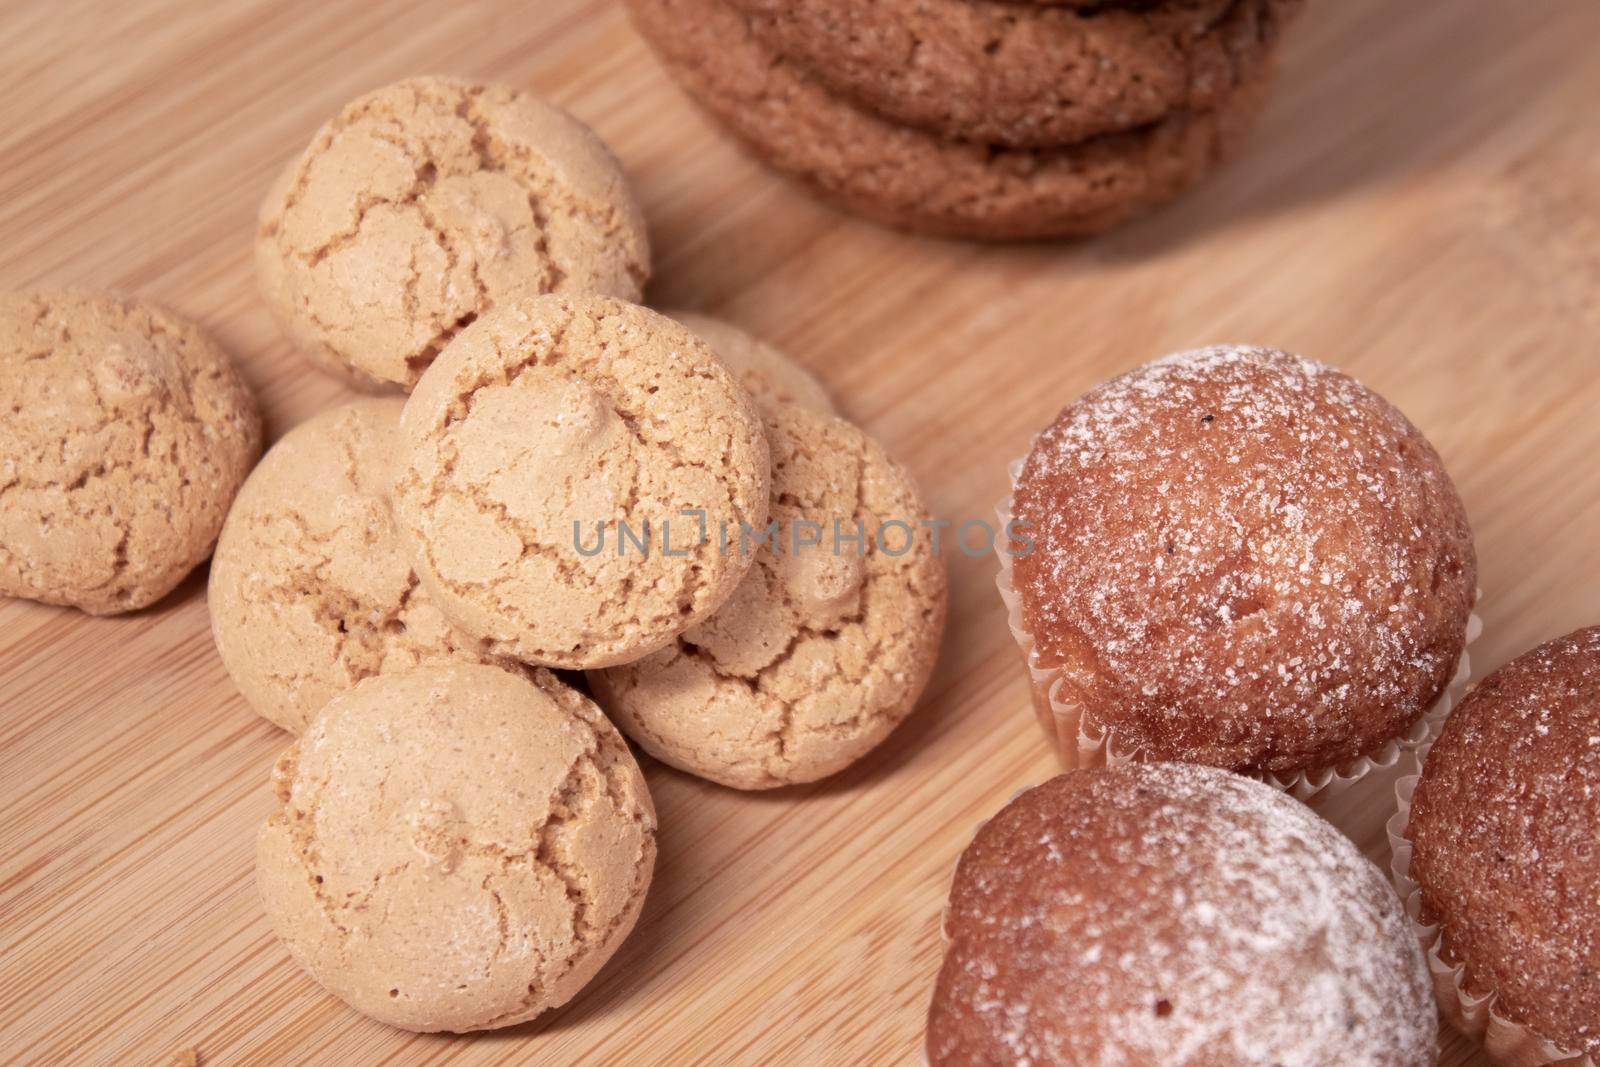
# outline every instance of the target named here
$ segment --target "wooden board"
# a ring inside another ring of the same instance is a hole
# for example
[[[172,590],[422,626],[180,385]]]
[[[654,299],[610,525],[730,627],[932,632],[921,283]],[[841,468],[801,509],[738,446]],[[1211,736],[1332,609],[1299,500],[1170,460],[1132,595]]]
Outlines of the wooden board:
[[[1247,159],[1176,210],[1106,240],[1083,245],[989,248],[908,238],[835,215],[741,157],[676,94],[613,2],[561,0],[378,3],[14,0],[0,9],[0,287],[52,282],[124,287],[161,299],[212,327],[259,390],[274,436],[343,395],[289,351],[255,294],[249,259],[254,211],[271,175],[345,99],[410,73],[451,72],[531,86],[568,106],[604,134],[638,182],[657,248],[653,301],[717,312],[776,341],[818,372],[843,406],[919,473],[938,515],[985,518],[1006,487],[1005,466],[1064,403],[1101,378],[1171,350],[1219,340],[1275,343],[1342,365],[1399,403],[1438,445],[1463,492],[1478,535],[1487,633],[1474,651],[1479,670],[1600,616],[1600,123],[1595,0],[1316,3],[1290,44],[1283,82]],[[1020,787],[1051,775],[986,561],[953,554],[949,638],[923,708],[881,751],[834,781],[767,795],[740,795],[647,765],[661,820],[661,859],[641,926],[592,987],[569,1007],[533,1024],[481,1037],[414,1036],[365,1021],[316,989],[271,937],[252,889],[253,833],[269,807],[268,768],[287,737],[247,711],[212,649],[200,573],[156,609],[108,621],[20,602],[0,602],[0,1056],[11,1062],[153,1064],[192,1047],[209,1063],[914,1064],[939,949],[936,926],[950,868],[975,826]],[[1323,809],[1381,863],[1392,792],[1384,776]],[[1481,1064],[1462,1039],[1446,1036],[1444,1064]]]

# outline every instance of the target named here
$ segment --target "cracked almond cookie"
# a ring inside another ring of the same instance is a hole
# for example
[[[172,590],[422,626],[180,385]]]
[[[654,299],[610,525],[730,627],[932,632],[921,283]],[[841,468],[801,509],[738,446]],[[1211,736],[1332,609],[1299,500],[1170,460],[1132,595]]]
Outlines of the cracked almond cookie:
[[[136,610],[162,598],[209,555],[234,495],[260,453],[262,430],[255,399],[226,354],[196,325],[149,303],[115,295],[70,290],[0,293],[0,532],[0,594],[77,607],[96,616]]]
[[[734,788],[759,789],[813,781],[842,770],[874,748],[909,714],[925,686],[937,653],[945,613],[946,579],[914,481],[867,434],[841,419],[793,405],[779,405],[768,413],[767,429],[773,457],[771,517],[778,537],[759,546],[755,564],[727,604],[666,648],[634,663],[588,673],[592,690],[612,719],[648,752],[675,767]],[[864,546],[834,534],[864,533]]]
[[[1199,111],[1222,105],[1238,83],[1255,76],[1275,48],[1284,22],[1303,0],[1177,0],[1142,8],[1019,10],[1015,3],[964,0],[728,0],[750,17],[757,38],[792,59],[829,89],[888,118],[949,138],[1016,147],[1053,147],[1162,120],[1175,110]]]
[[[423,76],[381,88],[350,103],[321,129],[303,154],[279,177],[262,206],[256,242],[257,273],[263,295],[284,330],[313,362],[364,388],[410,387],[458,330],[493,306],[540,292],[598,292],[637,301],[650,271],[646,224],[618,162],[593,131],[548,102],[510,87]]]
[[[408,670],[434,658],[497,662],[481,643],[451,626],[419,583],[396,530],[388,498],[399,451],[402,398],[370,398],[325,411],[292,430],[269,451],[240,490],[221,533],[211,567],[208,597],[212,627],[219,654],[248,702],[260,715],[297,734],[330,698],[374,674]]]
[[[793,403],[829,414],[836,414],[836,409],[827,391],[813,375],[780,350],[728,322],[696,312],[668,310],[662,313],[687,327],[710,347],[763,409],[776,404]]]
[[[723,605],[750,565],[749,556],[724,549],[723,540],[766,522],[769,454],[756,404],[723,363],[684,326],[645,308],[607,297],[545,295],[499,306],[460,333],[419,382],[402,415],[404,462],[394,489],[397,514],[420,580],[448,617],[495,652],[536,664],[577,669],[616,665],[655,651]]]
[[[1009,148],[950,140],[885,119],[832,93],[803,68],[757,39],[751,18],[720,0],[627,0],[634,21],[681,87],[767,164],[796,178],[818,195],[868,219],[915,232],[990,240],[1088,236],[1106,231],[1162,206],[1206,178],[1236,153],[1262,105],[1271,69],[1264,69],[1236,85],[1215,108],[1174,111],[1160,121],[1123,133],[1110,133],[1055,148]]]
[[[656,819],[644,778],[622,738],[588,700],[544,670],[530,678],[483,664],[439,663],[406,673],[378,675],[335,697],[277,762],[273,775],[278,805],[258,834],[256,872],[258,890],[274,929],[298,964],[330,992],[363,1014],[407,1030],[464,1032],[513,1025],[569,1001],[622,943],[638,918],[654,866]]]

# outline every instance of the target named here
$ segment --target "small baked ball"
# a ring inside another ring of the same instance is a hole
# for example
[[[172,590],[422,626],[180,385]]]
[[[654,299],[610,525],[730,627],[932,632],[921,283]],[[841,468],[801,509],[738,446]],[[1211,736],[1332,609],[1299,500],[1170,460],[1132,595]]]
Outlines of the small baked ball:
[[[161,599],[210,554],[234,494],[260,453],[262,430],[254,397],[226,355],[198,326],[153,305],[117,295],[68,290],[0,293],[0,593],[107,615],[138,609]]]
[[[1061,673],[1052,696],[1109,733],[1113,750],[1138,758],[1205,763],[1241,771],[1284,773],[1327,768],[1373,752],[1408,731],[1447,689],[1462,654],[1476,591],[1475,551],[1462,502],[1430,443],[1395,407],[1342,372],[1297,356],[1263,348],[1219,347],[1178,354],[1139,368],[1087,392],[1037,438],[1014,488],[1014,510],[1032,543],[1013,563],[1013,581],[1039,666]]]
[[[400,453],[401,398],[370,398],[330,409],[296,427],[269,451],[240,490],[220,536],[210,572],[209,609],[218,652],[252,708],[281,727],[298,734],[329,699],[372,674],[409,670],[430,659],[452,658],[475,662],[503,662],[447,621],[418,580],[396,530],[388,496]]]
[[[841,419],[790,404],[771,408],[765,424],[773,456],[770,518],[777,536],[734,548],[755,553],[755,563],[729,601],[717,613],[682,634],[672,645],[635,662],[588,674],[596,699],[623,731],[662,762],[735,788],[758,789],[817,780],[847,767],[882,741],[911,712],[931,672],[945,616],[946,582],[919,494],[910,476],[867,435]]]
[[[1478,997],[1494,995],[1493,1011],[1563,1049],[1600,1059],[1600,626],[1556,639],[1508,663],[1479,683],[1452,714],[1426,760],[1412,800],[1407,836],[1413,844],[1410,876],[1422,888],[1421,921],[1438,927],[1444,960],[1464,966],[1464,990]]]
[[[531,663],[575,669],[608,666],[646,656],[714,612],[731,595],[751,563],[751,555],[724,550],[724,533],[737,545],[741,523],[758,529],[766,522],[770,460],[757,408],[727,368],[687,328],[647,309],[609,298],[544,296],[499,306],[460,334],[420,382],[401,416],[405,460],[395,487],[397,514],[422,583],[449,618],[497,652]]]
[[[406,1030],[459,1032],[513,1025],[566,1002],[590,980],[634,926],[650,881],[655,855],[655,815],[641,774],[622,739],[587,699],[542,670],[529,678],[490,666],[442,662],[405,673],[378,675],[335,697],[279,761],[273,774],[279,805],[257,838],[257,884],[272,925],[298,964],[329,991],[366,1015]]]
[[[1148,764],[1067,773],[1022,794],[981,828],[959,862],[944,924],[949,943],[933,997],[926,1045],[931,1067],[1009,1067],[1024,1063],[1085,1067],[1433,1067],[1438,1024],[1426,964],[1391,887],[1350,841],[1298,801],[1256,781],[1202,765]]]
[[[740,328],[722,320],[694,312],[669,310],[662,313],[687,327],[710,347],[758,403],[762,407],[791,403],[829,414],[837,414],[836,408],[826,390],[814,376],[784,353]]]
[[[541,292],[599,292],[637,300],[650,271],[644,219],[616,159],[590,129],[541,98],[507,87],[424,76],[408,79],[359,97],[328,122],[269,192],[261,209],[256,245],[258,277],[265,299],[285,331],[312,361],[364,387],[412,386],[434,357],[460,329],[494,305]]]

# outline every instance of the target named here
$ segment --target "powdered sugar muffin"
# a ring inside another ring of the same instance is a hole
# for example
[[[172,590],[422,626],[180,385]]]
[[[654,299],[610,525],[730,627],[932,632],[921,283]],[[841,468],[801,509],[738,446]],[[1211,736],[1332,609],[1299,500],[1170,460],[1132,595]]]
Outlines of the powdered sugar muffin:
[[[1393,405],[1333,368],[1267,348],[1209,348],[1150,363],[1087,393],[1039,437],[1016,479],[1011,508],[1032,546],[1021,545],[1001,583],[1034,678],[1036,702],[1067,766],[1126,758],[1189,761],[1278,777],[1333,767],[1385,748],[1410,733],[1446,691],[1462,659],[1476,588],[1475,550],[1462,503],[1435,450]]]
[[[1503,666],[1478,684],[1447,721],[1417,780],[1404,833],[1410,849],[1407,891],[1434,963],[1441,1008],[1450,1022],[1485,1043],[1496,1062],[1520,1067],[1553,1063],[1590,1065],[1600,1061],[1600,627],[1592,627],[1546,643]]]
[[[932,1000],[926,1046],[931,1067],[1011,1067],[1024,1063],[1085,1067],[1432,1067],[1438,1026],[1424,962],[1392,889],[1352,843],[1300,802],[1261,783],[1210,767],[1146,763],[1116,769],[1071,771],[1019,796],[981,828],[957,867],[946,917],[947,951]]]

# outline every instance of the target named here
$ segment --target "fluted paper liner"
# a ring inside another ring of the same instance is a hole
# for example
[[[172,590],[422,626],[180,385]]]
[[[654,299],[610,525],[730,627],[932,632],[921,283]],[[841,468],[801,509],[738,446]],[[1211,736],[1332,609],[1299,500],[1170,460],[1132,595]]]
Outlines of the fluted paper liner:
[[[997,538],[1000,569],[996,584],[1008,611],[1008,624],[1022,654],[1030,676],[1033,704],[1037,719],[1065,769],[1119,766],[1133,758],[1118,751],[1112,731],[1093,721],[1087,708],[1061,693],[1059,668],[1040,665],[1035,641],[1025,626],[1020,598],[1013,585],[1011,554],[1005,550],[1014,510],[1014,497],[1010,494],[995,508],[1002,539]],[[1454,677],[1432,707],[1403,735],[1389,741],[1378,750],[1334,766],[1305,770],[1286,776],[1266,771],[1248,774],[1303,801],[1319,795],[1334,796],[1374,770],[1395,767],[1403,754],[1430,745],[1470,676],[1470,659],[1464,646]],[[1469,646],[1482,633],[1482,621],[1474,611],[1468,621],[1465,643]],[[1020,458],[1008,466],[1013,492],[1025,460]]]
[[[1500,1067],[1598,1067],[1593,1057],[1563,1050],[1495,1011],[1495,994],[1477,995],[1465,989],[1465,966],[1448,962],[1442,956],[1442,938],[1438,927],[1421,921],[1422,894],[1420,887],[1409,875],[1413,846],[1406,836],[1412,799],[1419,775],[1410,773],[1396,783],[1397,811],[1386,826],[1391,848],[1391,870],[1393,883],[1404,904],[1409,924],[1424,950],[1441,1014],[1455,1028],[1480,1043],[1491,1059]],[[1432,743],[1417,750],[1416,759],[1419,770]]]

